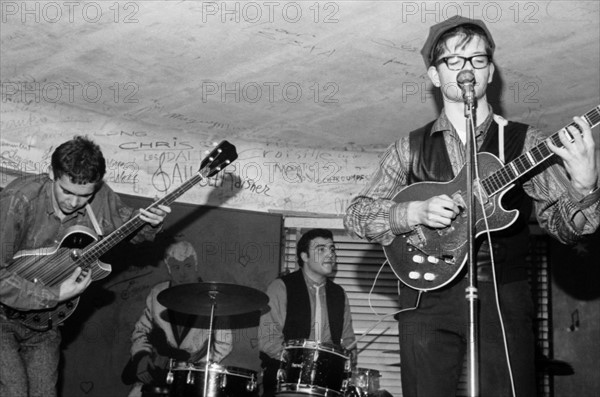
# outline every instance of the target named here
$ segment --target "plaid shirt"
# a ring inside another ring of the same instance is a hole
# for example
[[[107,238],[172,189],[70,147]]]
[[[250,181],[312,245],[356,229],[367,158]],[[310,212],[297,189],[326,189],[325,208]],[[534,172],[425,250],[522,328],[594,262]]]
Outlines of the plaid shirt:
[[[67,216],[61,221],[55,213],[52,198],[53,181],[46,175],[35,175],[17,179],[8,185],[0,194],[0,303],[21,310],[47,309],[56,306],[58,297],[58,286],[48,287],[30,281],[8,270],[7,267],[16,253],[25,250],[56,247],[69,228],[76,225],[82,225],[95,230],[85,208]],[[104,183],[95,194],[90,204],[104,235],[107,235],[123,224],[134,215],[134,210],[124,205],[118,195]],[[159,229],[146,224],[131,241],[135,243],[153,239]]]
[[[344,223],[346,230],[359,237],[385,245],[389,245],[397,235],[410,231],[407,219],[408,202],[395,203],[392,199],[402,189],[406,186],[410,160],[409,137],[403,136],[388,147],[380,160],[379,166],[367,185],[352,201],[346,212]],[[553,156],[543,164],[523,176],[523,189],[534,201],[536,216],[541,227],[560,241],[567,244],[575,243],[582,235],[593,233],[598,227],[600,222],[600,189],[596,189],[593,193],[583,197],[572,187],[568,177],[557,156]],[[446,115],[443,111],[432,127],[431,134],[440,133],[444,134],[444,138],[454,174],[458,175],[466,161],[466,149]],[[545,138],[539,130],[529,126],[526,135],[523,153],[540,144]],[[476,144],[478,149],[483,142],[494,117],[491,111],[485,121],[476,128]],[[582,228],[578,228],[572,221],[578,211],[583,211],[586,221]]]

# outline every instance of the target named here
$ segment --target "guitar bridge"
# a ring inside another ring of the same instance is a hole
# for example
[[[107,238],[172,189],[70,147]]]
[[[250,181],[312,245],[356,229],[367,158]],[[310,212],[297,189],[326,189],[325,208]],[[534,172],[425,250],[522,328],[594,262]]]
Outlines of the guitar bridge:
[[[426,238],[421,226],[416,226],[414,229],[412,234],[406,238],[407,243],[418,249],[419,249],[425,246],[426,242]]]

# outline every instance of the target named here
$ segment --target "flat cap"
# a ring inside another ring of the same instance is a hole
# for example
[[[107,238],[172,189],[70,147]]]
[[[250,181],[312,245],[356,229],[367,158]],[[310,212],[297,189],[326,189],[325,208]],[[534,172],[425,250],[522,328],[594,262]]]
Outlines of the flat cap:
[[[432,57],[432,53],[440,37],[446,32],[456,27],[463,25],[474,25],[480,27],[486,35],[491,47],[493,53],[495,45],[491,34],[483,21],[475,19],[466,18],[459,15],[456,15],[448,19],[430,27],[429,35],[421,51],[421,54],[427,67],[431,66],[433,61]]]

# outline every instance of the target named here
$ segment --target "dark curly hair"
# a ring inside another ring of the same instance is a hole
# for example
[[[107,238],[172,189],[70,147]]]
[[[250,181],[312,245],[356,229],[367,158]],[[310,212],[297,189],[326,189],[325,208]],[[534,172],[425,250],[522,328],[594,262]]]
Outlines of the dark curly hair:
[[[87,137],[79,136],[75,136],[74,138],[58,146],[52,155],[51,160],[52,170],[55,178],[60,178],[64,175],[68,175],[72,183],[79,184],[93,183],[97,184],[101,182],[106,171],[106,162],[99,146]]]
[[[306,253],[308,254],[310,243],[313,240],[320,237],[320,238],[329,239],[333,240],[333,236],[332,232],[326,229],[312,229],[303,234],[297,244],[297,249],[296,247],[298,265],[303,268],[304,262],[301,257],[301,253]]]

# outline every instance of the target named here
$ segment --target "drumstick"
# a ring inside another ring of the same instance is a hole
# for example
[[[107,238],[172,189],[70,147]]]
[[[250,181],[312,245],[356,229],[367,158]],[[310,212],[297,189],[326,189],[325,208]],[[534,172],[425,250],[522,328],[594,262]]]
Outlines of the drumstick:
[[[394,315],[398,313],[396,312],[389,314],[382,317],[382,318],[369,328],[359,337],[346,348],[348,350],[352,350],[356,347],[357,343],[361,340],[366,336],[383,321],[388,317],[389,317]]]
[[[385,315],[378,321],[372,326],[368,329],[358,338],[353,342],[345,349],[352,350],[362,338],[363,338],[371,331],[381,323],[385,319],[391,316],[394,316],[398,314],[406,311],[415,310],[419,306],[421,297],[423,291],[419,291],[416,303],[414,307],[406,308]]]

